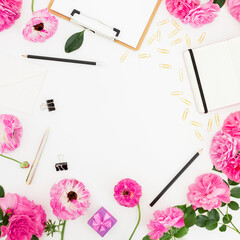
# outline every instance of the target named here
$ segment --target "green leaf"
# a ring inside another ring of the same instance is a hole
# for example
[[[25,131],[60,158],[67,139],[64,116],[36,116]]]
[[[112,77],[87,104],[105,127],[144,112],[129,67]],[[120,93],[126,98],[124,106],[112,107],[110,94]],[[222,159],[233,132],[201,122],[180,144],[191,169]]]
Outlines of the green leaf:
[[[38,239],[34,234],[31,239],[32,240],[38,240]]]
[[[170,234],[166,233],[162,234],[164,235],[158,240],[170,240],[172,237]]]
[[[228,205],[230,209],[235,210],[235,211],[239,210],[239,204],[237,202],[233,201],[231,201]]]
[[[186,217],[187,215],[192,213],[195,212],[192,205],[190,205],[190,206],[186,208],[186,209],[184,213]]]
[[[201,214],[208,212],[209,211],[202,209],[204,208],[198,208],[198,212]]]
[[[5,195],[5,193],[3,188],[0,184],[0,198],[3,198]]]
[[[217,170],[214,165],[212,169],[212,170],[217,172],[222,173],[222,171]]]
[[[187,234],[189,230],[185,225],[184,227],[181,228],[173,235],[177,238],[181,238]]]
[[[227,181],[223,180],[226,184],[229,188],[229,185]]]
[[[186,205],[187,204],[183,205],[177,205],[176,207],[180,209],[184,212],[185,212],[187,208]]]
[[[6,214],[3,216],[2,223],[5,227],[7,225],[9,221],[7,220],[9,220],[9,216]]]
[[[230,223],[232,219],[232,215],[228,214],[227,214],[225,215],[224,215],[223,219],[223,223],[226,224]]]
[[[68,53],[72,52],[80,48],[82,45],[84,38],[84,32],[85,30],[81,31],[83,32],[79,32],[72,35],[67,41],[65,45],[65,52]]]
[[[207,216],[202,215],[198,215],[200,216],[197,216],[196,221],[196,225],[199,227],[206,227],[206,223],[210,220]]]
[[[208,221],[207,221],[206,225],[206,229],[210,231],[216,229],[218,225],[218,223],[214,220],[210,220]]]
[[[196,214],[197,213],[193,212],[189,214],[185,217],[184,222],[186,227],[189,228],[193,226],[196,222]]]
[[[3,212],[0,206],[0,221],[3,220]],[[1,235],[0,234],[0,236],[1,236]]]
[[[236,188],[231,189],[231,196],[235,198],[240,198],[240,187],[236,187]]]
[[[227,226],[226,225],[222,225],[219,229],[220,232],[225,232],[227,230]]]
[[[150,240],[150,239],[149,235],[147,235],[141,240]]]
[[[222,202],[221,208],[222,207],[226,206],[226,203]]]
[[[216,209],[212,209],[209,213],[208,211],[208,216],[210,220],[215,220],[217,223],[220,219],[220,214],[219,213]]]
[[[229,185],[234,186],[238,185],[240,184],[229,179],[228,180]]]
[[[220,8],[223,7],[224,3],[225,5],[225,0],[214,0],[213,3],[218,4]]]

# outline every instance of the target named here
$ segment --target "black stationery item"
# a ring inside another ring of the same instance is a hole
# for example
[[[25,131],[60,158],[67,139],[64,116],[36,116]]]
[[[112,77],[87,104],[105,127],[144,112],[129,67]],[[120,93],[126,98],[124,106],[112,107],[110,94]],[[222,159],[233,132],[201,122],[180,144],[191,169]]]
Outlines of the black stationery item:
[[[61,171],[68,170],[68,166],[67,162],[63,162],[64,156],[65,155],[59,154],[58,157],[59,161],[60,162],[55,164],[56,171]]]
[[[173,184],[183,173],[194,161],[200,154],[202,151],[202,149],[196,153],[189,161],[178,173],[168,184],[159,194],[150,204],[150,205],[152,208],[155,204],[164,194]]]
[[[52,99],[48,100],[46,100],[46,103],[41,104],[41,110],[46,110],[47,108],[49,112],[54,111],[56,110],[55,103],[54,105],[54,100]]]

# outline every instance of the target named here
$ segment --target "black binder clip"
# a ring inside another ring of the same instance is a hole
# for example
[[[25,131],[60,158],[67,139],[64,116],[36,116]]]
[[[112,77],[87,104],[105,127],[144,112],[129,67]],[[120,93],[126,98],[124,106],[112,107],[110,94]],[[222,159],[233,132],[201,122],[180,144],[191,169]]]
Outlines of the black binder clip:
[[[67,162],[63,162],[64,157],[61,153],[59,156],[58,154],[59,163],[56,163],[55,165],[56,171],[63,171],[68,170],[68,166]]]
[[[42,111],[46,110],[47,108],[49,112],[54,111],[56,110],[55,106],[54,101],[53,99],[49,99],[51,100],[46,100],[46,103],[42,103],[40,107]]]

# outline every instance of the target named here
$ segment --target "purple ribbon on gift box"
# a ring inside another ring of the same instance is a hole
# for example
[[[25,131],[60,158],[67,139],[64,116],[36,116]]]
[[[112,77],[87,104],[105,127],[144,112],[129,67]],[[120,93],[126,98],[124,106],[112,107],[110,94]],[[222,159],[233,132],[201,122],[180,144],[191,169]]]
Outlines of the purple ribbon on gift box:
[[[112,226],[112,222],[110,221],[111,217],[108,213],[104,213],[106,214],[102,217],[99,212],[93,217],[94,219],[92,226],[95,231],[99,231],[101,232],[106,231],[107,228],[111,228]]]

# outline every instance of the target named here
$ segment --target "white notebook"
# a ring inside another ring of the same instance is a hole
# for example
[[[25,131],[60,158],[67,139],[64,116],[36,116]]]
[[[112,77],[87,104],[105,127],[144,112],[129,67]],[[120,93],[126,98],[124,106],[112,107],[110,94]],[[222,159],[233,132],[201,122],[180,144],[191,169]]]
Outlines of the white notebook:
[[[185,62],[194,95],[197,108],[199,112],[204,113],[221,108],[240,103],[240,37],[239,37],[198,48],[190,49],[184,53]]]

